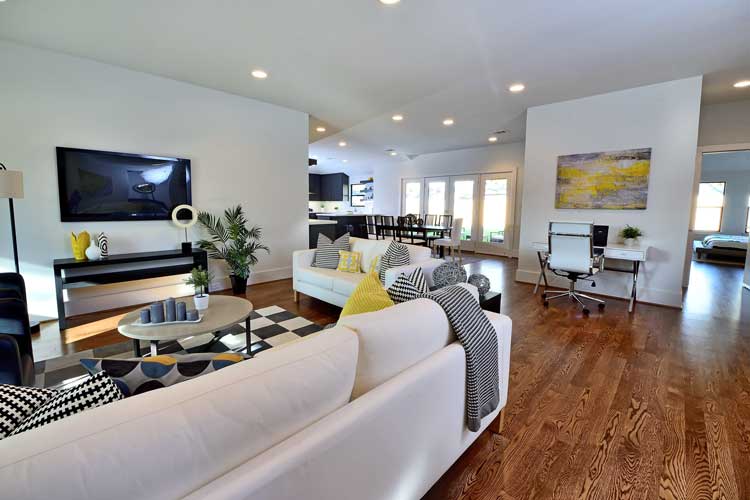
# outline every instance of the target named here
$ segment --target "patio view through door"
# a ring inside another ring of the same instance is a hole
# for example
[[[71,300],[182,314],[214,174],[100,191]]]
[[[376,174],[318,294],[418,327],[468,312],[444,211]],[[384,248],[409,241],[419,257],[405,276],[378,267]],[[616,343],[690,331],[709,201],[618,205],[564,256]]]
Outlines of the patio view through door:
[[[461,231],[462,249],[484,253],[506,255],[511,254],[513,237],[515,173],[511,172],[402,179],[402,216],[409,213],[423,215],[428,214],[440,215],[444,214],[463,219]]]

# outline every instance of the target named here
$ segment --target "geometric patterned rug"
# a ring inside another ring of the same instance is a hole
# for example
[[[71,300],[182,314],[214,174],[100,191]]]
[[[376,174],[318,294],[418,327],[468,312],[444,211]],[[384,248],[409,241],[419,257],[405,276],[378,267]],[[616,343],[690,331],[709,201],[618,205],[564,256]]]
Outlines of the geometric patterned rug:
[[[251,350],[254,354],[301,337],[320,331],[322,327],[308,320],[277,306],[271,306],[251,312]],[[133,342],[129,340],[121,343],[83,351],[35,363],[36,387],[50,387],[69,384],[87,373],[80,363],[81,358],[108,358],[125,359],[134,358]],[[159,343],[158,354],[214,352],[244,351],[246,346],[245,321],[221,331],[218,341],[215,335],[210,333],[174,341]],[[141,342],[142,353],[148,353],[149,349],[148,341]]]

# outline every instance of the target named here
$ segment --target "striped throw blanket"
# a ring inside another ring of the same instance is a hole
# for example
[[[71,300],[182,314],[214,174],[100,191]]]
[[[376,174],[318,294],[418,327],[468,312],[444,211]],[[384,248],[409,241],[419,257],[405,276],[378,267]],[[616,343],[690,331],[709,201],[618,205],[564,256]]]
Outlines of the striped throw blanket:
[[[449,286],[430,293],[422,294],[421,297],[431,299],[442,307],[458,339],[464,347],[467,367],[466,378],[466,416],[468,429],[474,432],[480,430],[482,418],[493,412],[498,407],[499,398],[498,345],[496,331],[470,291],[460,286]]]

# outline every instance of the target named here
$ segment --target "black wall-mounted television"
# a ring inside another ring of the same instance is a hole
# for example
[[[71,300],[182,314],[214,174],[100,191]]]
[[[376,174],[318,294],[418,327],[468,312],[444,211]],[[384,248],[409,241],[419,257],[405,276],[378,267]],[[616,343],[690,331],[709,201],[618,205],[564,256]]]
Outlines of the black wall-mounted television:
[[[57,147],[57,163],[61,218],[62,222],[93,221],[169,220],[173,209],[180,204],[191,204],[191,165],[188,159],[100,151],[61,147]]]

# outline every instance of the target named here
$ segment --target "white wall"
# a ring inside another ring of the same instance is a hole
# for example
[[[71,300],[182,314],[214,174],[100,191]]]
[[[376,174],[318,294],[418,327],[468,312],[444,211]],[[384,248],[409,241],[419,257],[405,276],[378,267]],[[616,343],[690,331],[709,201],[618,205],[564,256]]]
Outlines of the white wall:
[[[512,171],[516,171],[516,199],[512,231],[514,236],[512,250],[518,250],[518,223],[521,219],[521,197],[524,181],[523,165],[524,161],[524,144],[520,142],[423,155],[409,161],[394,165],[375,166],[374,171],[374,203],[373,212],[377,214],[396,215],[400,213],[401,183],[402,178],[427,177]]]
[[[33,314],[56,317],[52,259],[72,256],[69,240],[70,231],[106,232],[110,238],[110,253],[172,249],[179,248],[182,233],[166,221],[137,222],[61,223],[57,190],[55,147],[60,146],[183,157],[192,159],[193,203],[199,209],[218,212],[233,204],[242,203],[251,222],[264,226],[264,241],[272,250],[270,257],[263,254],[253,276],[254,282],[291,276],[291,251],[307,247],[307,114],[184,83],[51,52],[0,42],[0,111],[0,160],[9,168],[24,171],[26,197],[16,203],[20,258],[30,294],[30,309]],[[153,300],[188,291],[177,277],[86,289],[76,294],[68,310],[74,313]],[[0,209],[0,269],[12,270],[7,209]],[[227,286],[223,266],[213,266],[220,278],[218,285]]]
[[[644,301],[680,307],[682,295],[681,283],[686,247],[692,188],[694,179],[702,78],[695,77],[528,109],[524,174],[527,180],[523,192],[523,212],[521,226],[520,259],[517,277],[518,281],[534,282],[538,275],[538,262],[531,245],[533,241],[545,241],[548,220],[593,220],[597,223],[610,225],[610,240],[617,240],[617,232],[628,223],[640,227],[645,233],[644,243],[652,246],[639,279],[639,297]],[[557,156],[570,154],[619,150],[652,147],[652,157],[647,210],[558,210],[554,208]],[[596,292],[621,297],[628,296],[631,275],[611,272],[602,274],[597,280]],[[578,288],[586,289],[589,285],[583,282]]]
[[[750,143],[750,100],[702,106],[701,113],[698,144],[702,146]]]

